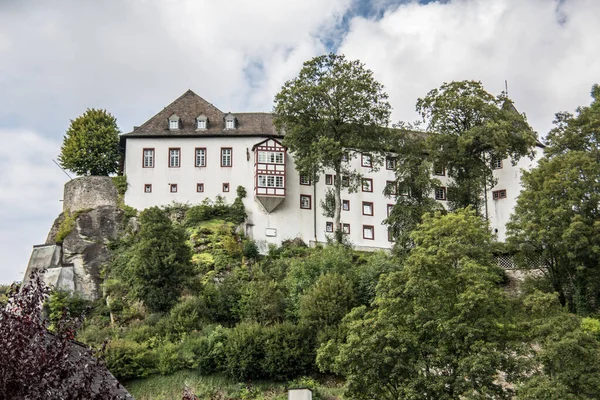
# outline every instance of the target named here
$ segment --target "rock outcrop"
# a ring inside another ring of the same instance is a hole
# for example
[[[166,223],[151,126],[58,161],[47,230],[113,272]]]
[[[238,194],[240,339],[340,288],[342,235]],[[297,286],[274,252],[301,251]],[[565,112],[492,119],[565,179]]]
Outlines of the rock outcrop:
[[[110,241],[118,238],[123,225],[124,213],[117,205],[118,201],[117,192],[110,177],[82,177],[66,183],[64,195],[65,212],[61,213],[52,226],[45,244],[34,247],[26,273],[25,280],[34,270],[47,269],[43,279],[50,285],[62,290],[73,291],[88,299],[95,299],[101,296],[100,286],[101,282],[100,272],[110,255],[107,246]],[[72,230],[62,238],[58,238],[58,234],[68,215],[75,218]]]

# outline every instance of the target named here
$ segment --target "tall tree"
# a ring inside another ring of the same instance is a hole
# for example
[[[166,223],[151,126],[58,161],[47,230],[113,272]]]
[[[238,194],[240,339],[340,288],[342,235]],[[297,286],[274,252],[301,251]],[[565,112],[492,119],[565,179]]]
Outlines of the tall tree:
[[[383,141],[389,121],[391,107],[387,100],[388,96],[384,91],[383,85],[375,80],[371,71],[358,61],[347,60],[344,55],[330,54],[316,57],[306,62],[296,78],[286,82],[275,98],[274,112],[276,127],[285,132],[284,143],[294,155],[297,170],[302,174],[315,178],[326,169],[334,170],[334,228],[337,233],[340,229],[342,174],[355,182],[360,182],[360,175],[351,167],[350,160],[362,152],[370,156],[374,167],[381,159],[383,148]]]
[[[596,84],[592,90],[593,101],[589,107],[579,107],[575,115],[564,112],[556,114],[555,127],[548,135],[545,155],[536,168],[522,175],[523,188],[508,227],[509,242],[518,248],[523,260],[540,259],[545,267],[544,271],[550,279],[563,305],[568,305],[571,311],[586,314],[600,310],[600,99],[600,89]]]
[[[142,301],[150,311],[156,312],[168,311],[177,301],[188,278],[192,276],[193,272],[191,261],[191,250],[186,243],[186,235],[184,230],[181,226],[173,224],[164,211],[155,206],[141,212],[140,217],[141,228],[131,248],[125,251],[122,258],[117,260],[118,266],[115,270],[131,287],[133,296]]]
[[[532,149],[536,143],[536,136],[527,123],[524,116],[516,111],[511,101],[505,94],[495,97],[486,91],[478,80],[445,83],[438,89],[433,89],[423,98],[418,99],[416,109],[421,115],[429,133],[429,151],[435,162],[445,166],[452,181],[448,189],[448,200],[452,209],[462,208],[472,204],[479,214],[485,199],[485,189],[495,185],[492,172],[492,160],[496,158],[504,159],[509,156],[514,164],[522,157],[532,154]]]
[[[62,167],[81,175],[105,176],[118,172],[119,164],[121,157],[119,146],[119,130],[116,122],[116,118],[106,111],[92,108],[87,110],[84,114],[72,121],[64,137],[61,152],[58,158]]]
[[[512,339],[514,327],[506,294],[498,285],[500,274],[491,255],[492,237],[487,226],[470,208],[446,215],[425,216],[422,225],[412,233],[416,246],[410,253],[402,271],[389,274],[380,281],[372,310],[354,309],[344,320],[347,330],[346,338],[334,356],[319,358],[333,363],[333,367],[319,363],[323,367],[345,375],[349,397],[357,399],[425,399],[510,398],[511,393],[496,380],[499,371],[513,373],[518,362],[517,350]],[[327,346],[319,350],[320,357],[327,350]]]
[[[396,176],[396,202],[385,222],[391,230],[395,242],[394,251],[404,257],[414,245],[410,235],[422,221],[422,216],[426,213],[430,213],[444,208],[437,201],[432,198],[431,194],[435,187],[439,185],[439,180],[432,178],[432,163],[427,152],[426,141],[422,133],[401,127],[393,132],[393,140],[389,141],[389,148],[394,156],[385,162],[391,162]],[[394,193],[385,193],[389,196]]]

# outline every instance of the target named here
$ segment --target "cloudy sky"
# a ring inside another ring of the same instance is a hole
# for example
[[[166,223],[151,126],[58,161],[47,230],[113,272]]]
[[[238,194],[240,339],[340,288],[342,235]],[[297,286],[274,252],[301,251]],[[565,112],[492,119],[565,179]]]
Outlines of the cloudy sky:
[[[66,1],[0,0],[0,284],[21,280],[33,245],[43,243],[53,220],[61,212],[62,185],[69,179],[53,164],[69,122],[90,107],[105,108],[115,115],[123,133],[145,121],[189,88],[225,111],[271,111],[273,96],[287,79],[294,78],[304,61],[332,50],[363,62],[385,86],[392,104],[394,120],[415,121],[415,100],[445,81],[468,79],[481,80],[488,91],[498,95],[507,79],[510,96],[541,137],[550,129],[554,113],[588,103],[591,84],[600,81],[600,47],[600,0],[453,0],[441,1],[363,0],[164,0]]]

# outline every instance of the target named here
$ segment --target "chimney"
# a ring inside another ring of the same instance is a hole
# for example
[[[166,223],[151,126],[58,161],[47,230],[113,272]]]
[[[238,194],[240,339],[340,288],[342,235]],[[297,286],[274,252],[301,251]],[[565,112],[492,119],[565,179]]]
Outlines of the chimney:
[[[288,390],[288,400],[312,400],[312,392],[310,389],[304,388],[293,388]]]

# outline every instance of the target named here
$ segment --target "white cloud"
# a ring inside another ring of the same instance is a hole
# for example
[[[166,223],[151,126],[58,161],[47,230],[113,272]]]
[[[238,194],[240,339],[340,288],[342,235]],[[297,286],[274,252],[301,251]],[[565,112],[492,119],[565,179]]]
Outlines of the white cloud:
[[[22,279],[31,251],[32,245],[44,243],[53,221],[62,210],[62,186],[68,179],[52,160],[60,143],[43,137],[36,133],[29,131],[0,129],[0,178],[0,245],[2,249],[2,263],[0,263],[0,284]]]
[[[597,50],[597,38],[600,34],[600,2],[592,0],[569,0],[564,2],[544,0],[455,0],[447,3],[405,4],[387,13],[378,21],[357,18],[352,21],[349,32],[340,48],[348,57],[359,59],[375,72],[376,77],[387,86],[396,119],[412,121],[418,117],[414,110],[416,99],[446,81],[468,79],[481,80],[490,93],[499,94],[504,88],[504,79],[508,80],[509,92],[519,110],[526,113],[531,124],[543,137],[550,128],[554,113],[561,110],[573,110],[576,106],[590,103],[589,90],[599,79],[597,72],[600,68],[600,54]]]

